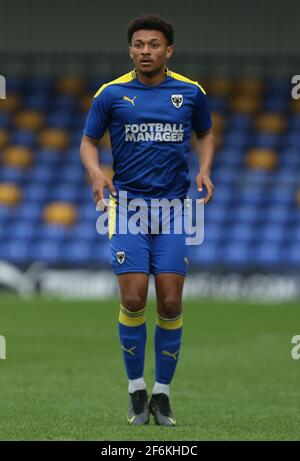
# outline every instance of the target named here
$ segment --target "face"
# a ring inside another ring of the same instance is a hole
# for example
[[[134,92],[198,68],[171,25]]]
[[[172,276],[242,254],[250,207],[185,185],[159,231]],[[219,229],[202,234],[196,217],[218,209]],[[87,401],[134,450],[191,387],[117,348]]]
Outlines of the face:
[[[150,76],[155,75],[165,68],[167,59],[169,59],[173,52],[173,47],[168,45],[165,37],[162,32],[155,30],[139,30],[133,33],[131,44],[129,48],[129,54],[135,65],[136,69],[145,75]]]

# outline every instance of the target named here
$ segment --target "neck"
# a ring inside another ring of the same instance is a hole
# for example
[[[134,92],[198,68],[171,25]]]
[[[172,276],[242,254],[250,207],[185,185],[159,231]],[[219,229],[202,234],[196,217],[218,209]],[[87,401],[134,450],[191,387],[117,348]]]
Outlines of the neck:
[[[153,73],[149,73],[147,74],[143,73],[137,69],[136,70],[137,77],[140,82],[146,85],[152,86],[157,85],[164,81],[166,77],[166,71],[164,66],[162,69],[157,72]]]

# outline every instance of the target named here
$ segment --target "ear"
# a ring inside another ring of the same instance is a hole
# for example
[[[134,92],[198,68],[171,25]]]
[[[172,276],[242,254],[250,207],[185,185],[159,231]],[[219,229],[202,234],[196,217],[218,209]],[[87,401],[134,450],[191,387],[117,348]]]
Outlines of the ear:
[[[129,48],[129,54],[131,59],[133,59],[132,51],[132,47],[130,45]]]
[[[166,56],[168,60],[172,55],[173,53],[173,46],[168,46],[166,52]]]

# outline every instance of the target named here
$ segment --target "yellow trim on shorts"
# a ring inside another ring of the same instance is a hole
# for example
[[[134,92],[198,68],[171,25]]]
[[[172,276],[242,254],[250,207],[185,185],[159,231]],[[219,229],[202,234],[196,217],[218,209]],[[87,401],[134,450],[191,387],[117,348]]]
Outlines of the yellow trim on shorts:
[[[117,200],[111,196],[110,195],[109,202],[109,238],[110,240],[115,233],[116,229],[116,214]]]

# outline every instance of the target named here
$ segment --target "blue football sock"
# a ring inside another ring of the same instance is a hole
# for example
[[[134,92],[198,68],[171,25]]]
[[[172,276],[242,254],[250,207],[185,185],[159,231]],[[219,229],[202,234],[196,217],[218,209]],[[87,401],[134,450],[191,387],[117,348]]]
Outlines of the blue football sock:
[[[174,374],[178,361],[181,341],[182,329],[182,317],[181,315],[173,319],[167,319],[160,316],[157,317],[157,322],[155,334],[155,345],[156,367],[156,382],[164,384],[170,384]]]
[[[129,380],[137,379],[143,377],[146,337],[145,309],[135,312],[130,312],[121,305],[119,320],[119,334],[127,376]]]

